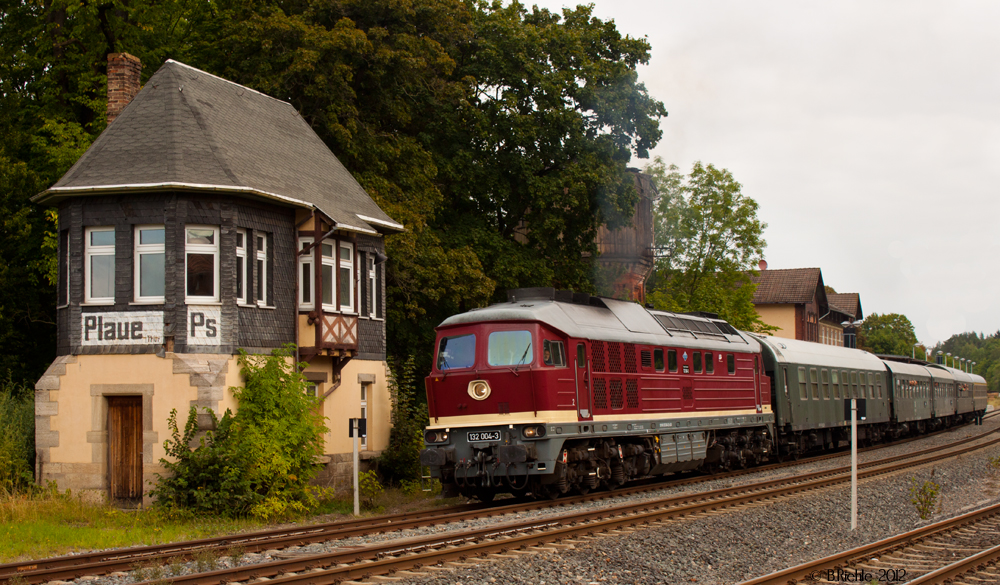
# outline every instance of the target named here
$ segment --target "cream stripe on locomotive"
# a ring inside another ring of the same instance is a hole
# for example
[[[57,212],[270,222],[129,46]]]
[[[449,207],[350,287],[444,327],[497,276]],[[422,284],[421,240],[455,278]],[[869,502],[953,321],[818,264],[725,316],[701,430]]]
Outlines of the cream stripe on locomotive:
[[[523,416],[499,417],[495,414],[485,414],[445,417],[436,417],[435,424],[427,426],[427,430],[434,430],[473,427],[533,424],[561,424],[572,423],[587,424],[591,422],[624,421],[632,420],[643,421],[686,419],[697,419],[710,417],[752,416],[757,415],[772,414],[771,405],[762,405],[762,412],[759,413],[754,409],[715,411],[690,411],[671,413],[656,413],[652,415],[631,414],[609,415],[594,415],[593,421],[579,420],[576,411],[563,410],[549,411],[540,411],[537,417]],[[514,413],[521,416],[526,413]]]
[[[771,414],[772,410],[770,405],[762,405],[762,412],[757,412],[755,408],[740,410],[702,411],[685,411],[673,413],[655,413],[643,415],[631,414],[605,415],[599,415],[595,414],[593,418],[594,422],[603,421],[646,420],[652,420],[695,419],[707,417],[723,417],[753,415]],[[583,423],[588,421],[579,421]]]

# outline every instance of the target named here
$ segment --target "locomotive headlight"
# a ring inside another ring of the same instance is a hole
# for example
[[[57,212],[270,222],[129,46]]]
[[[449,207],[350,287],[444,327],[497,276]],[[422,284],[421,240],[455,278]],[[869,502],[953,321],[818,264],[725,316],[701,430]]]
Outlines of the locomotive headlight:
[[[489,384],[484,380],[475,380],[469,383],[468,393],[474,400],[484,400],[491,395],[491,390]]]
[[[522,433],[525,438],[540,438],[545,436],[545,429],[544,425],[539,425],[537,426],[526,426],[522,428]]]
[[[449,436],[448,432],[444,431],[427,431],[425,434],[425,442],[429,444],[438,443],[443,443],[447,441]]]

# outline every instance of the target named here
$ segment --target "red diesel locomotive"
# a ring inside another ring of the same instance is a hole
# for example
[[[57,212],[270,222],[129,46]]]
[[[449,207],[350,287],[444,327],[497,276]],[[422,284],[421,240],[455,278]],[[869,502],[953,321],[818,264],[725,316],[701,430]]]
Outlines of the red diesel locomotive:
[[[554,497],[572,490],[583,492],[601,486],[609,489],[635,478],[697,468],[726,468],[747,466],[769,458],[774,447],[774,417],[770,402],[770,380],[764,372],[759,341],[712,317],[646,310],[638,304],[550,289],[521,289],[508,292],[508,302],[454,316],[439,325],[433,369],[426,381],[430,419],[421,460],[443,484],[447,493],[458,493],[488,501],[497,493]]]

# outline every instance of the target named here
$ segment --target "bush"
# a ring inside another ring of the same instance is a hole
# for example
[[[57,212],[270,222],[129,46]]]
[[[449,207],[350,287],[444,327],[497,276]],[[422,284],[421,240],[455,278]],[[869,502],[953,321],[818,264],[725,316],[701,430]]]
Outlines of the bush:
[[[427,405],[417,402],[418,380],[413,355],[401,364],[397,363],[391,364],[393,379],[390,383],[390,394],[392,402],[391,427],[388,446],[377,460],[377,468],[384,478],[392,485],[408,480],[420,479],[419,453],[423,446],[423,430],[428,418]]]
[[[369,470],[359,474],[359,502],[362,508],[369,510],[377,509],[379,496],[384,492],[383,487],[379,481],[377,473],[373,470]]]
[[[9,377],[0,384],[0,492],[9,494],[30,489],[33,485],[33,474],[35,447],[34,442],[34,392],[30,387],[13,382]]]
[[[215,430],[206,432],[199,440],[196,448],[190,448],[199,433],[196,419],[197,411],[192,406],[182,434],[178,427],[176,410],[171,413],[168,423],[172,437],[165,442],[165,449],[173,461],[161,459],[161,463],[172,473],[168,478],[160,477],[152,494],[161,506],[197,512],[222,514],[235,517],[249,515],[263,520],[304,513],[316,507],[317,501],[309,487],[309,482],[321,468],[316,462],[322,454],[322,437],[327,430],[323,423],[323,417],[316,412],[316,399],[306,395],[307,380],[288,361],[294,348],[287,347],[268,356],[241,354],[239,360],[246,383],[244,388],[230,387],[240,406],[235,416],[228,409],[221,420],[211,413]]]
[[[933,514],[941,489],[940,485],[932,480],[926,480],[921,484],[915,477],[910,479],[910,486],[909,491],[911,498],[911,502],[914,506],[919,516],[922,520],[926,520]]]

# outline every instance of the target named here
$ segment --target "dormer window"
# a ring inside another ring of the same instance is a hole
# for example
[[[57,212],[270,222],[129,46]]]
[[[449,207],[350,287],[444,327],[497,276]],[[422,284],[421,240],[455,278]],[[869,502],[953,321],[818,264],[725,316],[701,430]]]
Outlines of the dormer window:
[[[188,226],[185,231],[185,273],[186,299],[189,304],[201,302],[219,302],[219,228],[207,226]]]

